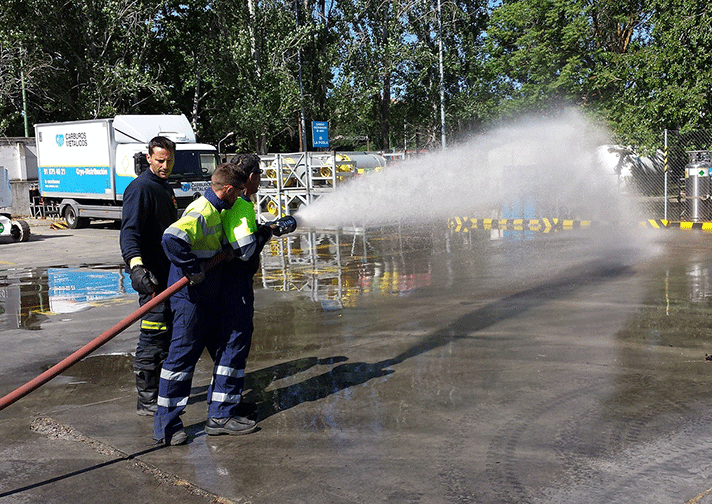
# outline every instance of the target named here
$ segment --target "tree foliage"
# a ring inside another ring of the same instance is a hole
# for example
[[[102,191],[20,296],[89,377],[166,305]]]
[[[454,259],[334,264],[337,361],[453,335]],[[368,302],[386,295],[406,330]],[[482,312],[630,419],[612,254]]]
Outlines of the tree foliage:
[[[192,121],[201,140],[216,143],[224,138],[231,149],[263,152],[298,150],[303,137],[309,146],[311,120],[328,120],[335,148],[438,148],[442,92],[447,136],[455,141],[506,117],[524,113],[554,114],[564,106],[580,107],[607,124],[621,140],[652,145],[664,128],[687,129],[711,127],[712,47],[710,6],[700,0],[633,0],[420,0],[118,0],[58,2],[47,0],[5,0],[0,8],[0,133],[10,136],[24,135],[24,108],[30,123],[108,117],[123,113],[183,113]]]

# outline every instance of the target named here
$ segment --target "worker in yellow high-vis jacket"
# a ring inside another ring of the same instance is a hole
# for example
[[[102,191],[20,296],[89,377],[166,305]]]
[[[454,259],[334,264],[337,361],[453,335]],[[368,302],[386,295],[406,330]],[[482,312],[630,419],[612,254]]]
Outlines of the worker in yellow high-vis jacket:
[[[220,252],[223,245],[223,228],[220,214],[231,207],[239,197],[244,187],[244,176],[230,164],[224,163],[217,168],[212,176],[211,185],[201,197],[191,203],[180,218],[165,230],[161,243],[171,263],[168,281],[171,285],[186,275],[190,282],[172,297],[173,330],[168,355],[164,361],[160,376],[157,411],[154,417],[154,438],[170,445],[184,444],[189,440],[179,416],[188,402],[195,367],[204,349],[208,348],[211,356],[215,359],[222,341],[220,322],[222,316],[220,303],[222,275],[222,263],[207,272],[205,266],[209,260]],[[213,417],[219,415],[208,397],[209,405],[208,416]],[[213,376],[219,382],[213,386],[218,393],[222,392],[220,376]]]
[[[210,435],[228,434],[235,435],[252,432],[255,428],[255,421],[250,417],[255,405],[244,403],[242,394],[244,383],[247,357],[250,349],[253,330],[254,297],[253,278],[259,267],[260,253],[273,234],[282,235],[282,228],[277,225],[257,225],[252,196],[258,192],[261,177],[260,158],[254,154],[238,154],[229,161],[244,173],[245,181],[243,193],[230,208],[221,213],[225,238],[235,257],[223,264],[223,280],[221,288],[223,342],[216,357],[216,374],[226,386],[227,394],[216,393],[214,386],[209,392],[213,409],[221,412],[221,416],[209,418],[204,431]]]

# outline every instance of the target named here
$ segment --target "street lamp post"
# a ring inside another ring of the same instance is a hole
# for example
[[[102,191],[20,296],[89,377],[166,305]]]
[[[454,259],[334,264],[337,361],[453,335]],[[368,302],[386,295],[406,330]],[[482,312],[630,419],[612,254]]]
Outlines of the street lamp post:
[[[218,157],[219,157],[221,162],[222,162],[221,151],[220,147],[222,142],[230,137],[234,135],[234,132],[229,132],[227,135],[218,142]]]

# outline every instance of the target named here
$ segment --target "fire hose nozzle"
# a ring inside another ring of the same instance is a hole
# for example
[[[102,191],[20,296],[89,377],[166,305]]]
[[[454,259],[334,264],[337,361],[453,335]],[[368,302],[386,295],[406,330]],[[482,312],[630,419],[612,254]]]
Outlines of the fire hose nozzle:
[[[297,220],[292,216],[285,216],[285,217],[266,223],[271,229],[274,236],[281,236],[284,234],[290,233],[296,230],[297,226]]]

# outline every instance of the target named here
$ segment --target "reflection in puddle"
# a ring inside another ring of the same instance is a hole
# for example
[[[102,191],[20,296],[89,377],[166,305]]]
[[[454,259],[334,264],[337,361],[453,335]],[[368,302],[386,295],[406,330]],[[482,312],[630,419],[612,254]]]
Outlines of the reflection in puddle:
[[[15,269],[6,271],[4,278],[0,278],[0,330],[23,328],[28,329],[39,329],[41,322],[47,318],[39,313],[49,310],[49,300],[46,275],[30,270]]]
[[[95,302],[135,293],[131,286],[130,277],[118,266],[111,270],[52,268],[45,270],[33,270],[19,269],[7,270],[0,280],[0,330],[19,329],[40,330],[41,323],[51,314],[72,313],[90,308]]]
[[[357,306],[359,299],[382,296],[407,296],[419,288],[430,285],[431,281],[430,257],[425,261],[408,261],[408,255],[414,253],[430,255],[434,240],[430,234],[373,233],[359,232],[351,234],[307,232],[272,241],[262,254],[262,268],[255,285],[278,291],[295,291],[320,304],[325,311]],[[91,308],[95,302],[135,293],[131,286],[130,278],[120,266],[110,270],[90,269],[52,268],[42,271],[16,269],[5,273],[0,279],[0,329],[38,329],[48,314],[73,313]]]
[[[343,233],[309,232],[289,235],[279,240],[273,240],[263,252],[261,264],[261,278],[256,278],[256,284],[262,283],[264,288],[280,291],[297,291],[320,303],[325,311],[357,306],[359,299],[382,296],[406,296],[418,289],[431,284],[431,266],[429,257],[425,262],[407,260],[410,253],[430,253],[433,245],[432,235],[392,233],[378,234],[365,232]]]
[[[489,279],[487,257],[508,260],[514,265],[523,264],[517,254],[532,255],[531,246],[502,248],[491,238],[489,230],[473,230],[467,233],[454,233],[443,226],[436,229],[412,229],[386,228],[363,231],[319,232],[302,231],[272,240],[262,253],[261,268],[255,279],[255,286],[282,292],[293,292],[320,304],[323,310],[328,311],[357,307],[370,300],[386,297],[409,296],[417,290],[433,286],[435,266],[447,266],[448,283],[464,275],[476,275],[483,280]],[[0,329],[39,329],[48,314],[72,313],[88,309],[97,302],[117,297],[134,294],[129,277],[120,265],[105,268],[52,268],[45,270],[14,269],[0,270]],[[474,249],[465,269],[451,268],[449,260],[457,248]],[[704,275],[690,275],[693,285],[693,297],[699,297],[700,286],[706,292],[710,280]]]
[[[687,273],[690,289],[689,295],[692,302],[696,303],[707,302],[712,295],[712,277],[710,274],[710,269],[699,263],[693,263],[688,268]]]
[[[431,284],[431,265],[430,260],[434,239],[428,232],[403,234],[397,231],[392,233],[375,232],[333,233],[297,233],[278,240],[272,240],[262,253],[261,271],[256,278],[256,285],[277,291],[294,291],[320,304],[325,311],[356,307],[361,299],[385,296],[407,296],[416,290]],[[130,278],[119,265],[110,270],[92,269],[52,268],[45,270],[8,269],[0,279],[0,329],[39,329],[46,316],[52,314],[73,313],[91,308],[95,302],[135,293],[131,286]],[[425,254],[425,261],[409,261],[411,254]]]
[[[54,313],[72,313],[90,308],[94,302],[112,298],[126,294],[136,293],[132,288],[129,275],[121,270],[115,271],[106,271],[53,268],[47,270],[50,311]]]

